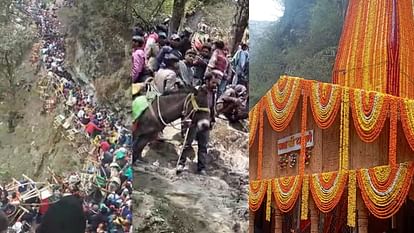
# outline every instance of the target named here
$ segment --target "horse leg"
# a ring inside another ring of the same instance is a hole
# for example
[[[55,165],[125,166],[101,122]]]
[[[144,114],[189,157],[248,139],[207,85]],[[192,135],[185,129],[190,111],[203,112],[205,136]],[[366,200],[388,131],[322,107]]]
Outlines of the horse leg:
[[[142,152],[145,146],[152,140],[153,140],[153,134],[144,134],[146,135],[142,135],[136,138],[134,138],[133,147],[133,163],[134,165],[137,160],[144,161],[142,157]]]

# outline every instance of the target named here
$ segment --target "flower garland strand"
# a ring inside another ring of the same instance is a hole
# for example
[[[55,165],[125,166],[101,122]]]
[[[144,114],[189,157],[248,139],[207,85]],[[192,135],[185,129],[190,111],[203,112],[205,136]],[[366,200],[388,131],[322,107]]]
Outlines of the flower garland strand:
[[[302,80],[303,95],[302,104],[302,109],[301,114],[302,112],[301,121],[301,146],[299,162],[299,175],[303,176],[304,174],[305,165],[306,149],[306,139],[307,119],[307,106],[310,82],[309,80]]]
[[[355,227],[356,225],[356,172],[355,170],[351,170],[349,171],[348,189],[348,205],[347,212],[348,210],[347,217],[347,225],[350,227]]]
[[[277,178],[272,180],[272,184],[273,194],[275,199],[276,205],[282,213],[286,213],[292,210],[298,198],[302,185],[302,176],[291,176],[289,177],[285,177]]]
[[[272,193],[272,189],[271,185],[272,181],[270,178],[269,180],[267,180],[268,185],[267,188],[267,193],[266,197],[267,195],[266,210],[266,221],[269,221],[270,223],[271,213],[271,207]]]
[[[391,166],[395,166],[397,162],[397,131],[398,111],[398,103],[396,98],[392,97],[390,97],[390,128],[389,149],[389,163]]]
[[[379,92],[368,92],[364,90],[358,89],[353,89],[350,93],[352,114],[354,121],[354,125],[357,132],[360,138],[365,142],[372,142],[378,137],[381,132],[387,117],[389,108],[389,104],[390,96]]]
[[[266,192],[267,188],[269,184],[266,180],[251,180],[249,186],[250,190],[249,191],[249,209],[254,212],[255,212],[260,208]]]
[[[358,185],[361,190],[361,195],[368,210],[376,217],[380,219],[386,219],[391,217],[396,214],[405,201],[411,185],[414,172],[414,162],[408,162],[406,163],[402,163],[395,167],[387,165],[368,169],[362,169],[358,170],[357,175]]]
[[[318,82],[314,81],[311,85],[310,101],[311,108],[315,121],[319,128],[326,129],[330,127],[335,120],[341,103],[341,90],[340,86],[331,84]]]
[[[340,171],[338,172],[330,172],[318,174],[313,174],[310,179],[310,189],[311,193],[316,205],[321,212],[326,213],[330,212],[336,207],[339,202],[341,198],[347,182],[348,173],[345,171]]]
[[[259,111],[262,111],[261,105],[261,101],[255,105],[249,112],[249,148],[253,146],[256,136],[257,131],[258,123],[259,116],[258,115]]]
[[[261,179],[262,175],[263,153],[263,137],[264,131],[263,127],[264,121],[264,115],[263,111],[259,111],[259,132],[258,150],[258,154],[257,173],[257,179]],[[263,100],[266,101],[266,99]],[[262,102],[261,104],[263,104]]]
[[[276,84],[267,92],[265,100],[267,100],[264,105],[266,110],[268,119],[271,126],[275,131],[280,132],[284,130],[289,124],[294,114],[300,97],[301,89],[301,78],[282,76]]]
[[[301,211],[301,220],[306,220],[308,219],[309,203],[309,176],[307,175],[306,174],[303,178],[302,190],[302,194]]]
[[[408,99],[400,99],[399,101],[401,121],[402,123],[404,133],[408,143],[413,151],[414,149],[414,100]]]
[[[342,96],[341,106],[340,137],[340,146],[339,150],[340,162],[339,166],[340,170],[346,170],[348,169],[349,157],[349,89],[345,87],[341,90],[343,91]]]

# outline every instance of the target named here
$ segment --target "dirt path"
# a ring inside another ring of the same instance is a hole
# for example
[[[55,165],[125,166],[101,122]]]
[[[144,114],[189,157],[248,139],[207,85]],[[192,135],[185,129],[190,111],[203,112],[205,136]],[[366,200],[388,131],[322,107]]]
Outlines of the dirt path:
[[[227,122],[219,121],[213,134],[207,160],[208,176],[201,176],[193,172],[196,168],[196,162],[190,165],[189,170],[178,176],[175,173],[174,168],[177,160],[180,142],[177,129],[167,128],[164,133],[164,137],[171,139],[167,142],[155,144],[143,155],[151,162],[147,165],[141,165],[135,169],[135,210],[134,223],[138,232],[143,233],[148,232],[211,233],[246,232],[248,219],[247,204],[247,188],[248,180],[247,171],[248,167],[247,146],[247,134],[234,129],[228,126]]]

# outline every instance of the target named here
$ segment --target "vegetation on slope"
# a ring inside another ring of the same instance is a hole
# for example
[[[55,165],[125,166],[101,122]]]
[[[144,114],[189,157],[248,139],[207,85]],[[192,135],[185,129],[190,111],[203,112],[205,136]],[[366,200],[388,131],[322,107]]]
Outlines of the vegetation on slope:
[[[284,14],[277,22],[250,22],[251,44],[250,102],[250,106],[254,106],[257,102],[277,80],[279,76],[285,74],[327,82],[331,82],[331,74],[339,41],[343,23],[344,15],[347,4],[347,0],[282,0],[285,9]]]

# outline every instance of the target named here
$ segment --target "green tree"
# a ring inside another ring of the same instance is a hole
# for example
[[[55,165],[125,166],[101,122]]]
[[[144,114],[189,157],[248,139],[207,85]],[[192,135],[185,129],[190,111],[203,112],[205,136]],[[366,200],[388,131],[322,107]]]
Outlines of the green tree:
[[[32,44],[33,36],[32,28],[30,27],[29,18],[14,5],[12,1],[2,0],[2,4],[4,4],[8,7],[2,8],[2,16],[0,19],[0,89],[1,97],[5,102],[7,111],[9,132],[14,132],[15,124],[15,120],[19,110],[16,103],[18,101],[16,95],[22,86],[21,85],[21,80],[25,77],[17,77],[17,71],[24,59],[26,53]]]

